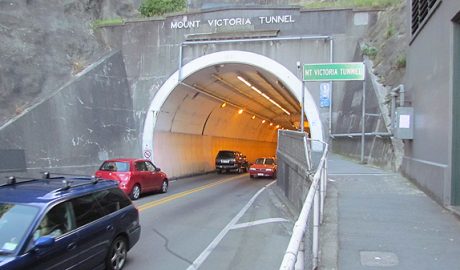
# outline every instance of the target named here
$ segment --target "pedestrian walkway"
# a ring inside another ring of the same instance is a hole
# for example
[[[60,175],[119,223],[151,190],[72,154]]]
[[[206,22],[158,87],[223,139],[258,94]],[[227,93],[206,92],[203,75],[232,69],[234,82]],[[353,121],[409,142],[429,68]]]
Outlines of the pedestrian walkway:
[[[325,214],[321,228],[321,256],[320,269],[358,270],[363,269],[403,269],[432,270],[436,269],[451,270],[460,269],[460,222],[455,215],[438,204],[409,181],[398,174],[359,164],[337,155],[329,155],[329,171],[328,194],[326,199]]]

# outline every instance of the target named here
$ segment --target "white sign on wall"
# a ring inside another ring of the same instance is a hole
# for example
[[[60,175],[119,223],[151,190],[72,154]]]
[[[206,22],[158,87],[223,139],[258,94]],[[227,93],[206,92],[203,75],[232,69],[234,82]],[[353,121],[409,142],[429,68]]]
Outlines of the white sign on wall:
[[[209,19],[203,22],[200,20],[188,20],[188,16],[184,16],[179,20],[175,20],[171,21],[170,28],[173,29],[188,29],[199,28],[203,23],[211,27],[222,27],[235,26],[252,25],[256,23],[261,25],[276,24],[281,24],[296,23],[292,15],[277,15],[275,16],[268,16],[248,17],[250,18],[244,17],[218,18],[214,19]]]

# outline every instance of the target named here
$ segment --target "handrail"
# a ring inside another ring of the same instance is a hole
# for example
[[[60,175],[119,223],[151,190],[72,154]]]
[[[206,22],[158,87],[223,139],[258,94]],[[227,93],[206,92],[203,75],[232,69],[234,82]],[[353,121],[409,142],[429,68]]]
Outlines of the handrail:
[[[313,176],[312,182],[298,219],[294,226],[292,235],[281,265],[279,269],[282,270],[291,270],[295,267],[300,248],[303,241],[310,211],[313,205],[314,210],[313,217],[313,237],[312,241],[313,253],[313,269],[317,268],[318,262],[319,234],[319,228],[320,220],[322,215],[325,196],[325,192],[327,183],[327,164],[328,144],[322,141],[308,139],[311,141],[316,141],[324,145],[323,153],[315,174]],[[303,265],[303,261],[299,261],[300,269],[304,269]]]

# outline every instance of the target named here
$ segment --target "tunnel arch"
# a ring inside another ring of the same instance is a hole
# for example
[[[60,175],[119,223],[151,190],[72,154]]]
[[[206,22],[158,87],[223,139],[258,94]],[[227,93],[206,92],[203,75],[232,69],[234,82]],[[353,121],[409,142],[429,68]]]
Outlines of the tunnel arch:
[[[302,82],[291,72],[285,67],[279,63],[265,56],[254,53],[242,51],[222,51],[199,57],[184,65],[180,71],[181,78],[183,79],[199,71],[204,68],[215,65],[229,63],[250,65],[259,68],[276,76],[292,93],[300,103],[301,95]],[[151,102],[145,118],[142,140],[143,147],[142,148],[144,157],[149,159],[154,160],[153,152],[153,138],[155,126],[160,110],[166,100],[171,93],[179,85],[179,70],[178,70],[168,78],[155,95]],[[310,126],[311,138],[317,140],[323,141],[323,128],[315,101],[305,85],[304,108],[304,112],[308,121]]]

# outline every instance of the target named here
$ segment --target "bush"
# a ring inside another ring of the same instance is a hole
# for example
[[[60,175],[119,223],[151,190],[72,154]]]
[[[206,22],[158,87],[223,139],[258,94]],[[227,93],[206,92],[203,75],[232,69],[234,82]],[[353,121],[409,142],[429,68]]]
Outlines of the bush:
[[[362,48],[362,54],[369,57],[369,58],[374,59],[377,54],[377,48],[374,47],[366,44]]]
[[[400,54],[396,60],[396,67],[397,69],[401,69],[406,67],[406,56],[403,54],[401,54],[401,56]]]
[[[144,0],[139,8],[140,13],[144,16],[149,17],[161,15],[164,15],[165,13],[176,12],[184,10],[186,7],[186,1],[184,0]]]

